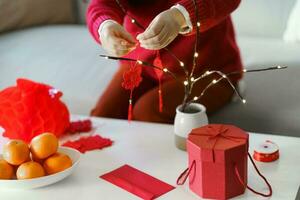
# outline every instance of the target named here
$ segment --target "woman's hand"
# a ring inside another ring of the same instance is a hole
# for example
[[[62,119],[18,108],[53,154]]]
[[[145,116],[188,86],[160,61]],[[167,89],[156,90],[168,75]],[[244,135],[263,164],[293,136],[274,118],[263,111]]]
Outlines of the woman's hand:
[[[133,37],[119,24],[115,22],[109,22],[103,22],[105,23],[101,28],[101,30],[99,30],[100,39],[102,44],[102,47],[111,55],[120,57],[126,55],[136,47],[136,43]]]
[[[138,41],[139,40],[141,47],[146,48],[144,49],[156,50],[161,49],[165,47],[175,39],[182,28],[187,26],[186,22],[184,17],[179,10],[175,8],[171,8],[171,9],[165,11],[156,16],[145,31],[137,36]]]

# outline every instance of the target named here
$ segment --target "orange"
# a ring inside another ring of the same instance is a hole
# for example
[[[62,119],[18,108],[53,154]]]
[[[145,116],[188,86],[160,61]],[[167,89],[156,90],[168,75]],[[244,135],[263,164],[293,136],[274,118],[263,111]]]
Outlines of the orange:
[[[52,155],[57,152],[58,146],[58,140],[54,134],[50,133],[45,133],[35,137],[31,142],[31,144],[30,148],[31,152],[36,159],[44,159]]]
[[[24,163],[18,167],[16,175],[17,175],[17,179],[29,179],[36,178],[40,177],[45,176],[45,172],[42,166],[38,163],[33,161],[29,161],[29,162]]]
[[[5,146],[4,144],[3,153],[3,157],[9,164],[14,165],[19,165],[29,160],[30,158],[30,153],[28,145],[24,142],[20,140],[10,140]]]
[[[57,153],[52,156],[46,159],[43,165],[45,170],[47,173],[48,174],[52,174],[57,173],[63,171],[68,168],[72,166],[72,161],[68,155],[61,153]]]
[[[13,166],[12,166],[3,159],[0,159],[0,179],[12,179],[12,178],[14,175],[14,171]]]

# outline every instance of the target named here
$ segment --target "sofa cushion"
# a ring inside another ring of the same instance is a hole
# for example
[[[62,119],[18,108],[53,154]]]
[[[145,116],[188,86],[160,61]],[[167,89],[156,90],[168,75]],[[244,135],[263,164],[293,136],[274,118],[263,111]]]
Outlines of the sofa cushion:
[[[72,5],[72,0],[38,0],[0,0],[0,32],[36,25],[45,24],[69,23],[74,22],[74,19]]]
[[[244,36],[239,36],[237,39],[241,52],[242,59],[245,67],[251,67],[249,68],[276,65],[287,65],[291,67],[300,67],[300,58],[299,54],[300,50],[300,43],[286,43],[280,38],[271,38]]]
[[[238,35],[249,36],[271,37],[282,38],[290,12],[296,0],[242,0],[239,7],[233,14],[233,20],[237,29]]]
[[[244,81],[246,86],[245,93],[245,97],[248,102],[244,105],[238,101],[232,103],[210,117],[210,122],[215,123],[224,123],[235,124],[246,130],[254,132],[262,132],[278,134],[300,136],[300,126],[299,122],[300,108],[300,58],[299,54],[300,50],[300,44],[286,43],[280,39],[272,38],[248,37],[239,37],[238,42],[241,50],[242,58],[245,68],[251,69],[278,65],[287,66],[289,68],[281,71],[271,71],[260,73],[253,73],[245,74]]]
[[[288,20],[287,27],[284,33],[284,40],[290,42],[300,42],[300,5],[300,0],[297,0],[296,4],[294,5],[293,10],[292,10]]]

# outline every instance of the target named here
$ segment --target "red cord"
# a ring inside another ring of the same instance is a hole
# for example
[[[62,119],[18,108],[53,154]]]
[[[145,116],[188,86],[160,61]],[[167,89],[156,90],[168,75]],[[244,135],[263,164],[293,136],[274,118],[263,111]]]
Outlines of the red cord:
[[[177,185],[183,185],[186,181],[191,172],[191,171],[195,166],[196,164],[195,159],[192,163],[191,167],[187,168],[184,172],[181,173],[177,180]],[[182,179],[183,177],[183,181]]]
[[[258,195],[260,195],[264,197],[268,197],[272,196],[272,188],[268,181],[267,180],[260,172],[254,162],[252,158],[248,152],[248,157],[249,157],[251,162],[259,176],[263,179],[267,186],[268,186],[269,192],[268,194],[264,194],[260,192],[256,191],[252,188],[244,183],[239,172],[237,168],[237,165],[235,165],[235,173],[239,181],[244,187],[248,189],[254,193]]]
[[[161,83],[161,79],[159,79],[159,88],[158,92],[159,96],[159,112],[162,112],[163,110],[163,99],[162,94]]]

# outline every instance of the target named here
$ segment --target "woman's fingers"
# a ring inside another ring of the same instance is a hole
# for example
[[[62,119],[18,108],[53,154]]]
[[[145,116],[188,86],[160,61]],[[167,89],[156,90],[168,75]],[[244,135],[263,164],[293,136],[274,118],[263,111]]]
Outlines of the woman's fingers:
[[[126,41],[133,46],[137,43],[136,42],[135,40],[132,36],[132,35],[128,33],[128,32],[123,29],[123,30],[119,32],[118,36],[121,38],[122,38]]]
[[[160,33],[163,29],[164,27],[164,23],[161,23],[161,21],[154,19],[146,30],[142,33],[137,36],[137,38],[140,42],[141,43],[145,40],[155,37],[160,34]]]
[[[169,36],[170,38],[169,31],[166,29],[168,28],[164,28],[158,35],[149,39],[145,40],[140,43],[141,45],[141,47],[148,49],[155,50],[163,48],[163,46],[167,43]]]
[[[129,43],[125,40],[120,38],[114,37],[110,37],[112,38],[108,41],[107,50],[111,55],[118,56],[122,56],[127,54],[134,49],[135,49],[136,45],[131,43]]]
[[[109,54],[116,56],[123,56],[127,54],[131,51],[136,47],[137,43],[130,33],[127,32],[120,24],[116,23],[106,23],[102,28],[99,33],[102,46]]]
[[[129,51],[127,50],[112,50],[108,52],[111,56],[113,56],[120,57],[125,55],[129,53]]]

